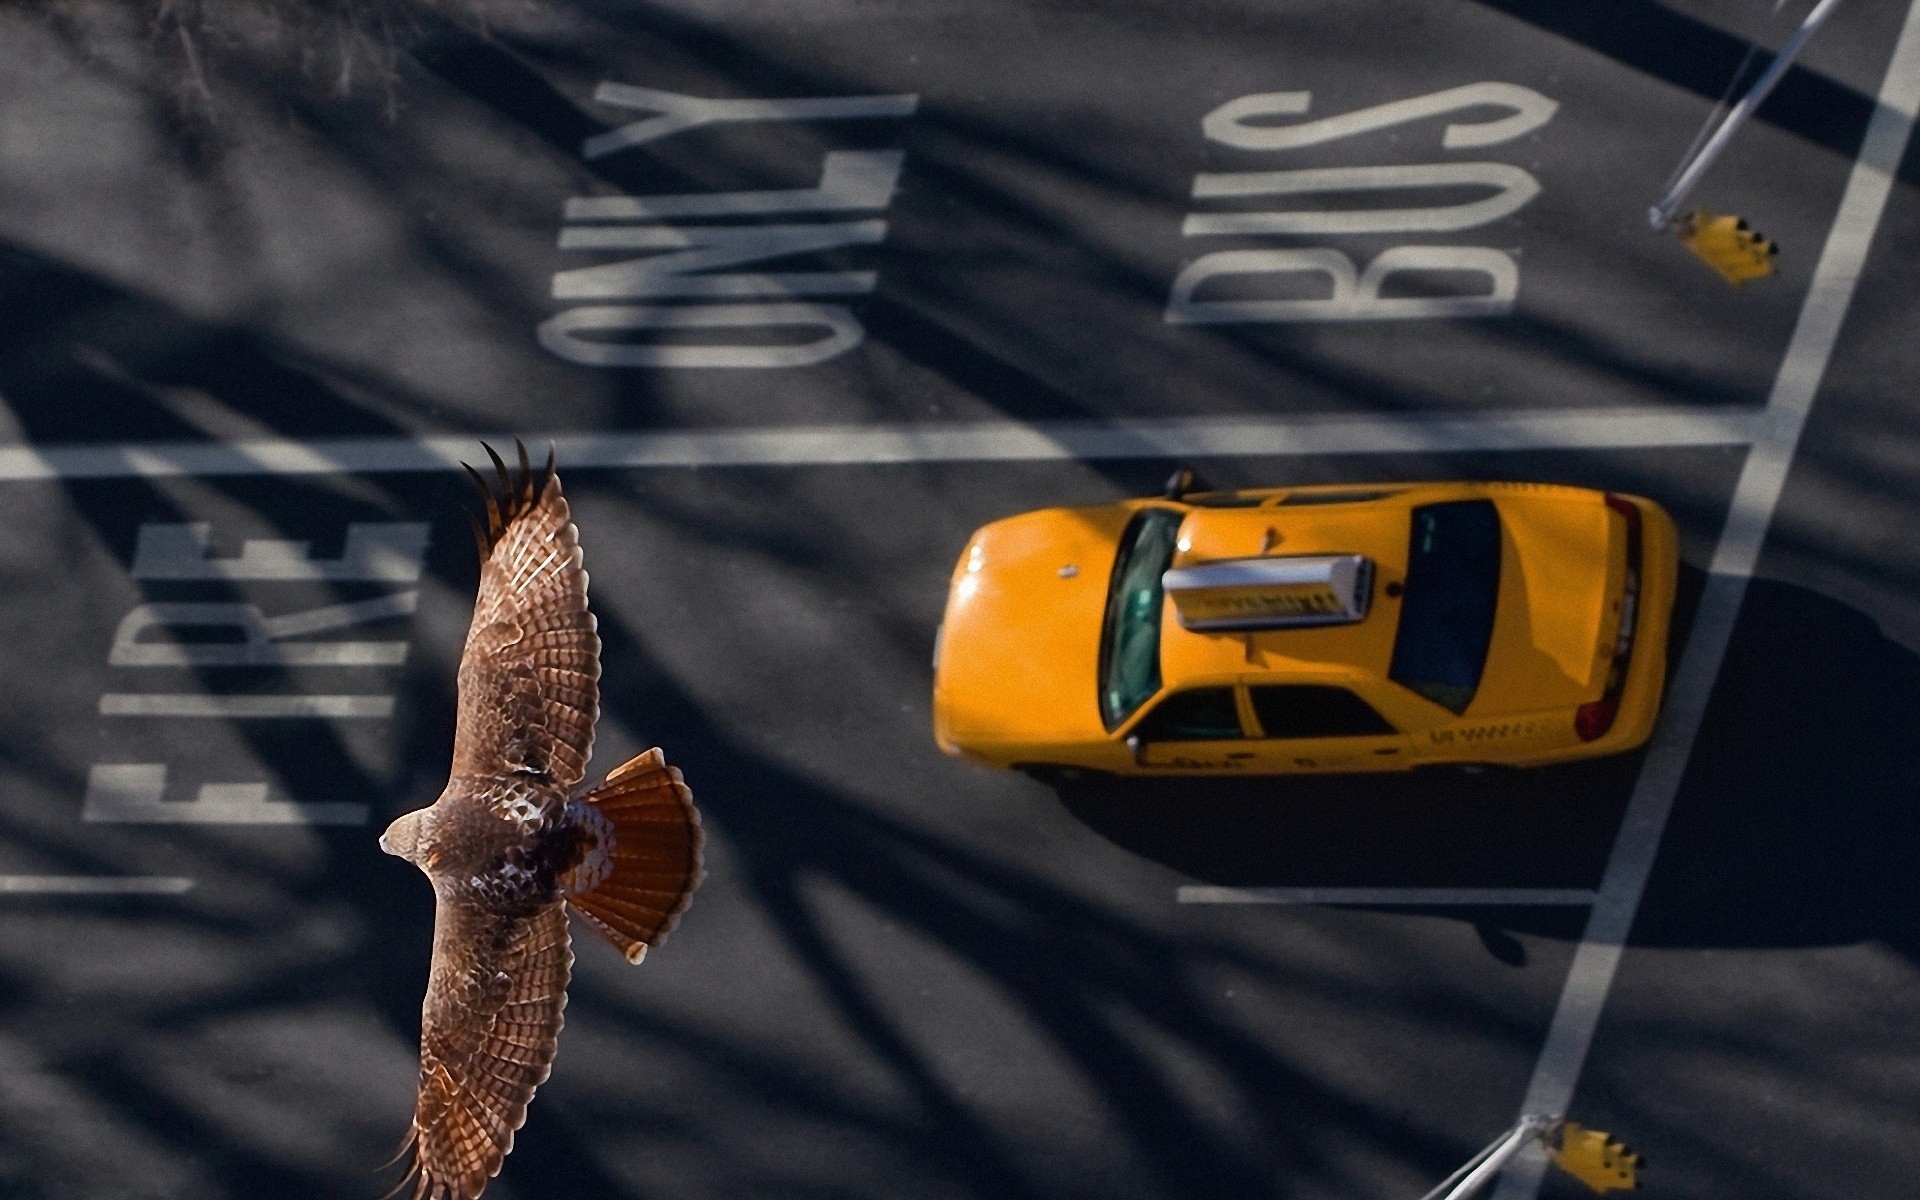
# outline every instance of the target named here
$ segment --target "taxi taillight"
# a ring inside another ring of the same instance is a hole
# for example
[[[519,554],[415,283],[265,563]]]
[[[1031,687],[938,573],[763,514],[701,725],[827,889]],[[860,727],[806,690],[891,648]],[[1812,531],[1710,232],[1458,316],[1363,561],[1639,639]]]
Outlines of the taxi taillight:
[[[1594,741],[1609,731],[1618,713],[1619,697],[1604,697],[1600,700],[1582,705],[1576,710],[1574,725],[1577,736],[1583,741]]]
[[[1627,564],[1621,603],[1621,623],[1608,673],[1606,688],[1600,699],[1580,706],[1576,711],[1574,723],[1576,735],[1583,741],[1597,740],[1610,730],[1618,714],[1632,652],[1637,623],[1640,578],[1642,561],[1643,519],[1639,507],[1626,498],[1609,493],[1605,497],[1606,506],[1623,516],[1627,530]]]
[[[1615,494],[1609,493],[1605,495],[1605,506],[1622,515],[1627,525],[1629,537],[1629,570],[1637,573],[1639,566],[1638,544],[1642,533],[1643,519],[1639,507],[1630,500]]]

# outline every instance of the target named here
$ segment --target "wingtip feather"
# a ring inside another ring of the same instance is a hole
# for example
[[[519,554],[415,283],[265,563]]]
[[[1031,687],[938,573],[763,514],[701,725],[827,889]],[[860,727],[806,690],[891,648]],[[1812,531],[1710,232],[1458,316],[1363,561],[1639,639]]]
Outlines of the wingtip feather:
[[[481,558],[486,558],[503,537],[515,519],[545,502],[557,484],[556,451],[551,445],[547,462],[537,478],[524,442],[515,438],[517,470],[510,468],[502,457],[490,444],[482,442],[481,447],[490,460],[494,470],[495,482],[490,483],[480,471],[465,462],[461,464],[480,491],[486,509],[483,535],[479,543]],[[476,530],[481,523],[475,518]]]
[[[483,442],[482,447],[491,460],[495,469],[503,499],[511,498],[514,493],[510,474],[506,465],[499,454],[488,444]]]

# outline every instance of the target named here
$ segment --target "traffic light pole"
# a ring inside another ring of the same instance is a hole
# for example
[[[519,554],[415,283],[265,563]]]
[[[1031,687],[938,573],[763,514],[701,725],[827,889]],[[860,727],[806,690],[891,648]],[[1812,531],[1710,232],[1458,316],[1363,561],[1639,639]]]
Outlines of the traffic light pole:
[[[1530,1142],[1546,1133],[1555,1122],[1545,1116],[1527,1115],[1514,1127],[1501,1135],[1425,1196],[1421,1200],[1467,1200],[1478,1193]]]
[[[1782,77],[1806,42],[1837,6],[1840,0],[1820,0],[1760,77],[1733,109],[1701,150],[1649,212],[1650,223],[1655,230],[1664,230],[1671,226],[1680,207],[1737,130],[1759,106]]]

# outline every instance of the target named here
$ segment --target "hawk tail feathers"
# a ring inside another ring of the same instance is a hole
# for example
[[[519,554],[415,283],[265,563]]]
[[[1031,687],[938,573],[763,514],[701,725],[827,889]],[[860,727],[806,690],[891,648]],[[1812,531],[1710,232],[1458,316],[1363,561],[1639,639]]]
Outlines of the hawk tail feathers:
[[[614,769],[602,784],[583,795],[582,821],[592,838],[581,860],[562,878],[562,892],[571,907],[635,964],[674,927],[703,878],[701,821],[680,771],[666,764],[663,753],[655,747]]]

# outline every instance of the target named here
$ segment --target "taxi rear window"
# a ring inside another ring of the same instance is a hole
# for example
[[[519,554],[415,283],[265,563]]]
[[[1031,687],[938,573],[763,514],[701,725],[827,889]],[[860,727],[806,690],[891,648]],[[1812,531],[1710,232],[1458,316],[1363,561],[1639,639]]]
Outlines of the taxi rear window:
[[[1109,730],[1116,728],[1160,688],[1159,648],[1163,600],[1162,577],[1170,566],[1175,552],[1177,531],[1185,516],[1180,510],[1145,508],[1135,515],[1122,536],[1111,578],[1100,648],[1099,699],[1103,721]]]
[[[1398,731],[1362,698],[1345,687],[1327,685],[1256,685],[1250,689],[1252,703],[1263,737],[1270,739],[1295,739],[1393,735]]]
[[[1493,631],[1501,565],[1501,531],[1496,507],[1488,499],[1430,504],[1413,509],[1409,562],[1389,675],[1392,680],[1459,715],[1468,707],[1480,681]]]

